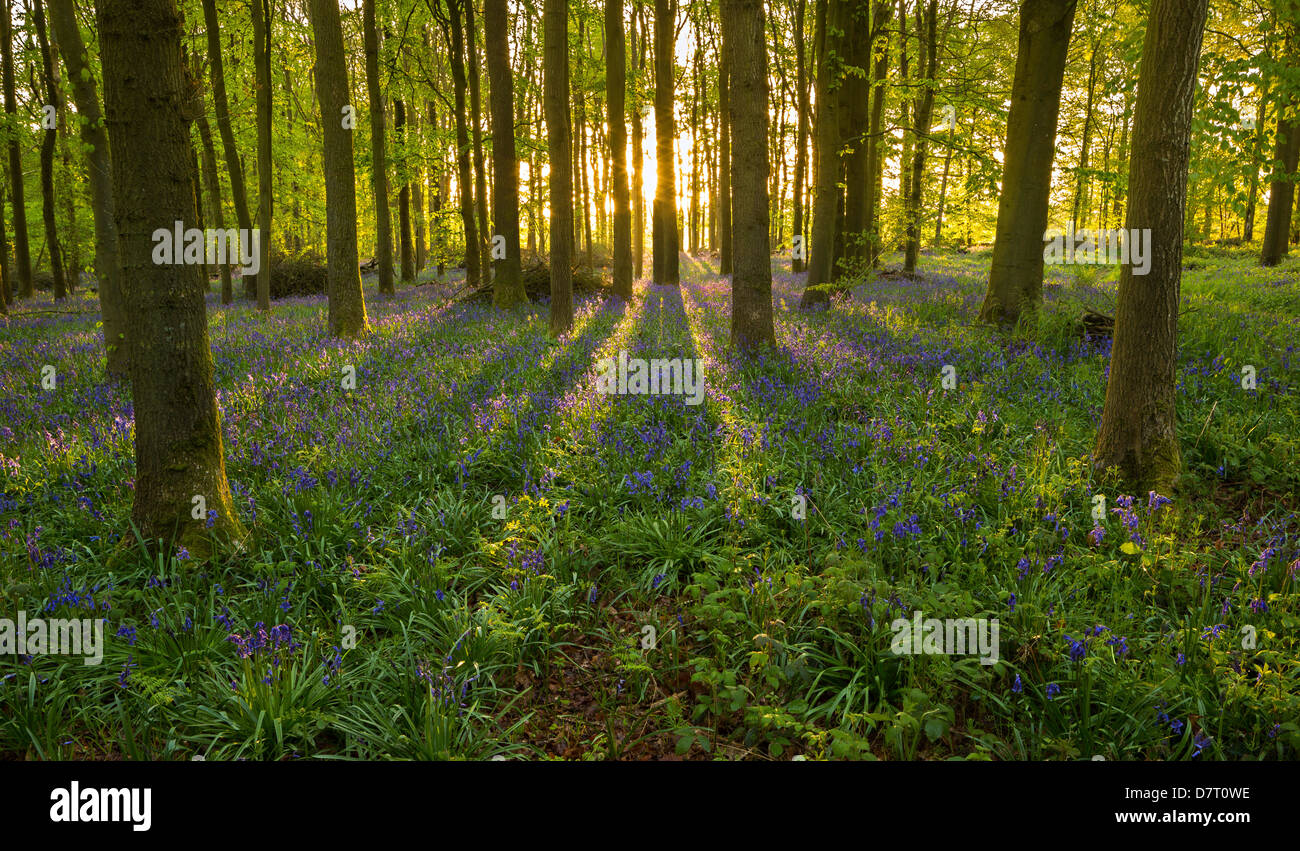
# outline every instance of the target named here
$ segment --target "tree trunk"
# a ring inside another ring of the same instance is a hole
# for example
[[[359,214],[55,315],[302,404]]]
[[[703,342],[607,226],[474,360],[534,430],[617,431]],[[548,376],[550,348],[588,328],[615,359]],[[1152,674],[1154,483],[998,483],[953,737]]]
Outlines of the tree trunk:
[[[316,51],[315,80],[322,114],[323,166],[326,191],[326,220],[328,320],[330,335],[338,337],[360,337],[368,331],[364,296],[359,275],[354,160],[351,128],[343,128],[343,114],[349,99],[346,55],[337,0],[310,0],[310,16]]]
[[[1085,186],[1085,175],[1089,165],[1089,154],[1091,143],[1092,114],[1097,80],[1097,57],[1100,45],[1099,41],[1094,41],[1090,53],[1089,72],[1084,109],[1084,120],[1080,150],[1080,158],[1076,177],[1071,219],[1073,229],[1078,230],[1080,223],[1080,212]],[[1083,222],[1087,222],[1087,212],[1085,208]]]
[[[270,53],[272,16],[270,6],[271,0],[253,0],[252,7],[254,39],[254,60],[257,85],[256,110],[257,114],[258,194],[258,219],[259,239],[252,241],[259,256],[256,288],[258,310],[270,311],[270,253],[273,204],[272,175],[272,86]]]
[[[1099,472],[1115,466],[1129,484],[1171,495],[1182,466],[1176,432],[1176,385],[1177,325],[1190,137],[1198,66],[1209,0],[1153,0],[1140,64],[1126,228],[1150,228],[1150,268],[1139,282],[1130,263],[1122,268],[1117,299],[1114,336],[1104,408],[1094,453],[1094,469]]]
[[[998,219],[987,293],[979,317],[982,322],[1015,325],[1023,316],[1032,322],[1042,301],[1043,241],[1047,223],[1051,177],[1062,83],[1076,4],[1075,0],[1025,0],[1021,7],[1018,51],[1008,122]]]
[[[607,117],[612,163],[613,227],[613,289],[615,294],[627,299],[632,297],[631,214],[627,167],[627,139],[625,119],[626,53],[624,34],[624,0],[605,0]]]
[[[832,278],[835,252],[836,222],[841,194],[839,188],[842,161],[839,152],[841,138],[839,89],[842,64],[840,33],[844,32],[847,9],[845,0],[826,0],[820,5],[823,19],[819,24],[824,42],[819,52],[816,88],[816,115],[814,125],[814,143],[816,147],[816,166],[812,229],[809,250],[808,276],[799,307],[806,309],[829,303],[829,295],[825,288]]]
[[[393,98],[396,158],[396,166],[399,182],[398,198],[400,245],[400,279],[406,283],[414,280],[414,248],[412,236],[411,199],[410,186],[406,168],[407,138],[406,110],[404,101],[400,98]]]
[[[792,273],[803,272],[806,263],[807,239],[805,221],[804,199],[807,170],[810,102],[808,81],[805,30],[806,0],[797,0],[794,15],[794,47],[796,54],[796,79],[797,115],[796,147],[793,182],[793,235],[803,238],[804,246],[802,256],[794,256],[792,260]]]
[[[690,190],[688,214],[688,251],[693,256],[698,255],[701,243],[700,234],[701,217],[700,156],[701,145],[700,118],[702,95],[701,82],[703,58],[703,47],[698,20],[694,15],[690,15],[692,30],[695,34],[696,46],[692,66],[690,133],[691,142],[690,153],[691,168],[689,183]]]
[[[375,0],[362,0],[363,39],[365,59],[365,74],[370,111],[372,146],[371,182],[376,214],[376,241],[378,281],[378,291],[382,296],[395,293],[392,250],[392,229],[388,190],[385,114],[384,98],[380,81],[378,60],[379,46],[376,19]]]
[[[1244,219],[1243,242],[1253,242],[1259,184],[1259,169],[1257,163],[1264,144],[1265,107],[1268,99],[1265,90],[1260,90],[1255,121],[1255,130],[1252,135],[1251,152],[1251,171],[1249,183],[1247,203]]]
[[[550,169],[549,184],[550,228],[550,332],[557,336],[568,331],[573,325],[572,283],[573,201],[568,106],[569,85],[567,0],[544,0],[544,93]]]
[[[493,232],[488,218],[487,205],[486,169],[482,137],[482,117],[478,50],[473,0],[459,0],[463,5],[466,32],[465,57],[470,95],[471,121],[475,175],[475,199],[479,228],[480,269],[485,281],[492,271],[490,245]]]
[[[18,133],[13,133],[8,144],[9,173],[12,189],[14,248],[18,297],[31,298],[34,292],[29,240],[26,215],[22,159]],[[13,36],[10,5],[5,3],[3,12],[0,16],[0,50],[2,54],[5,110],[14,126],[18,125],[13,52]]]
[[[730,73],[730,114],[726,120],[736,130],[732,159],[736,249],[732,288],[731,344],[744,351],[753,352],[775,344],[771,288],[771,259],[769,225],[768,84],[764,10],[761,0],[722,0],[723,61]]]
[[[1300,125],[1284,117],[1279,117],[1274,158],[1276,170],[1270,184],[1270,194],[1261,251],[1261,266],[1275,266],[1288,252],[1288,240],[1294,202],[1295,187],[1294,178],[1300,158]],[[1279,104],[1279,115],[1284,107]]]
[[[46,243],[50,256],[55,301],[66,298],[67,290],[62,251],[57,230],[54,184],[54,156],[57,139],[57,131],[55,122],[44,128],[40,156],[43,221]],[[45,86],[46,105],[53,106],[55,114],[55,121],[66,119],[61,94],[55,84],[53,58],[47,36],[42,0],[34,0],[32,8],[41,60],[42,80]]]
[[[845,122],[848,149],[843,166],[845,170],[844,257],[854,260],[869,257],[868,242],[864,239],[866,214],[870,191],[869,168],[869,150],[870,66],[877,29],[870,16],[871,8],[867,0],[855,0],[846,16],[849,29],[844,36],[845,62],[860,71],[846,75],[840,87],[842,116]]]
[[[1294,107],[1296,100],[1285,86],[1279,86],[1276,94],[1277,112],[1277,126],[1274,159],[1261,253],[1261,266],[1275,266],[1287,255],[1295,191],[1294,177],[1300,158],[1300,120],[1288,114],[1288,108]],[[1285,53],[1288,65],[1294,65],[1296,32],[1296,23],[1285,23]]]
[[[80,120],[80,134],[86,149],[87,168],[95,233],[95,262],[105,341],[107,374],[125,378],[127,371],[127,348],[124,337],[126,322],[121,289],[122,284],[117,232],[113,219],[114,211],[110,155],[97,92],[72,0],[48,0],[51,26],[66,64],[73,97]]]
[[[192,206],[186,106],[187,94],[182,67],[180,18],[173,0],[103,0],[97,5],[105,92],[105,119],[112,151],[113,194],[123,270],[135,430],[135,471],[132,519],[150,549],[161,538],[165,549],[178,544],[201,556],[207,552],[212,532],[237,536],[243,532],[234,511],[225,472],[221,423],[216,401],[203,293],[191,271],[180,265],[153,263],[153,231],[161,224],[185,219]],[[209,515],[196,520],[197,498],[202,497]]]
[[[243,233],[251,233],[253,226],[248,205],[243,170],[232,127],[224,77],[220,39],[220,31],[215,0],[202,0],[205,24],[216,123],[221,140],[231,186],[232,201],[235,208],[237,225]],[[244,273],[242,278],[244,298],[251,299],[256,296],[257,276]]]
[[[214,227],[219,230],[225,230],[223,203],[220,181],[217,171],[215,148],[210,126],[206,116],[200,115],[197,120],[202,148],[204,178],[210,205],[209,211]],[[233,300],[233,285],[229,263],[223,262],[219,264],[222,304],[231,304]]]
[[[527,299],[522,282],[522,271],[519,218],[519,172],[515,143],[515,109],[512,72],[509,53],[509,20],[507,0],[484,0],[485,57],[490,88],[490,115],[492,124],[493,188],[493,217],[498,235],[504,238],[504,257],[496,260],[493,281],[493,301],[498,308],[509,308]]]
[[[445,198],[449,193],[448,173],[441,145],[437,152],[437,166],[432,177],[429,196],[430,250],[436,253],[435,271],[436,277],[440,282],[445,271],[444,253],[442,249],[442,231],[440,214]],[[434,134],[440,136],[436,105],[433,100],[427,100],[426,104],[428,124]],[[439,238],[435,239],[434,233],[439,233]]]
[[[676,0],[655,0],[655,110],[657,183],[652,215],[653,227],[653,275],[656,285],[679,285],[679,261],[680,239],[677,216],[674,146],[676,135],[674,109],[676,14]]]
[[[14,300],[12,285],[12,275],[10,263],[9,244],[4,210],[5,200],[5,185],[7,181],[0,173],[0,314],[9,315],[9,306]],[[0,166],[0,172],[4,167]]]
[[[933,84],[936,76],[938,41],[936,33],[937,17],[937,0],[931,0],[923,22],[921,9],[918,2],[917,14],[919,55],[918,67],[926,84],[915,114],[915,146],[912,154],[911,175],[905,213],[906,237],[904,271],[909,274],[915,271],[919,255],[924,177],[934,99]]]
[[[637,108],[633,109],[632,122],[633,129],[632,144],[633,172],[632,191],[633,219],[633,253],[635,264],[635,276],[638,281],[644,277],[645,208],[644,201],[644,177],[643,173],[644,161],[644,134],[642,105],[638,99]],[[637,47],[637,81],[641,81],[645,63],[645,47],[647,39],[647,32],[642,28],[638,39],[637,21],[640,14],[640,8],[634,5],[632,17],[632,38]]]
[[[882,137],[882,127],[889,67],[889,38],[885,35],[877,39],[872,78],[872,89],[867,148],[868,170],[868,191],[867,208],[863,218],[870,265],[874,268],[878,263],[881,251],[880,210],[883,191],[883,173],[884,145]],[[893,6],[890,0],[880,0],[873,15],[873,29],[883,34],[893,12]]]
[[[474,178],[471,163],[471,146],[467,112],[464,31],[461,19],[460,0],[448,0],[449,24],[443,31],[449,47],[454,101],[454,115],[457,143],[457,179],[461,218],[465,237],[465,257],[466,281],[473,288],[485,282],[486,269],[481,268],[478,230],[474,213],[473,184]]]
[[[732,158],[732,147],[730,115],[730,75],[725,54],[719,59],[718,86],[720,128],[719,139],[719,191],[718,195],[719,215],[719,274],[728,275],[734,272],[733,242],[734,230],[733,222]]]

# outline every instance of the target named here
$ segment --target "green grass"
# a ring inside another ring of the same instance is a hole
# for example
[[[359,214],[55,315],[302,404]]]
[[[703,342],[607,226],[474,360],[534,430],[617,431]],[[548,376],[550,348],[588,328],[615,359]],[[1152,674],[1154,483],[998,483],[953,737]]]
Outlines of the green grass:
[[[750,361],[729,352],[729,285],[700,261],[684,261],[681,297],[642,285],[629,305],[582,303],[573,335],[549,341],[544,306],[504,314],[444,304],[454,284],[423,286],[368,305],[377,332],[361,344],[327,340],[320,300],[278,302],[269,320],[244,306],[209,311],[230,478],[249,542],[204,564],[170,548],[150,557],[130,527],[131,432],[127,389],[102,383],[94,316],[16,318],[1,346],[0,616],[109,617],[103,664],[86,666],[77,657],[0,655],[0,754],[10,758],[247,759],[727,758],[772,759],[1294,759],[1300,746],[1296,574],[1300,428],[1295,351],[1300,303],[1295,261],[1263,271],[1244,253],[1190,251],[1183,281],[1178,416],[1186,475],[1167,506],[1093,476],[1088,458],[1104,398],[1107,348],[1081,344],[1074,324],[1086,306],[1111,312],[1114,270],[1049,269],[1044,315],[1035,334],[1003,337],[975,323],[988,256],[947,253],[923,257],[921,279],[866,278],[822,314],[796,311],[801,284],[776,264],[778,350]],[[634,356],[703,358],[708,396],[697,408],[677,398],[599,397],[592,392],[596,360],[625,348]],[[1002,643],[997,665],[970,656],[894,655],[890,622],[919,610],[927,617],[998,618]],[[242,658],[230,634],[246,640],[258,624],[290,626],[289,641]],[[42,365],[57,366],[58,389],[40,388]],[[343,366],[356,366],[357,390],[339,388]],[[943,366],[956,368],[957,388],[940,388]],[[1256,390],[1242,389],[1242,366],[1256,368]],[[1094,496],[1106,496],[1105,520],[1093,521]],[[1068,637],[1086,644],[1072,659]]]

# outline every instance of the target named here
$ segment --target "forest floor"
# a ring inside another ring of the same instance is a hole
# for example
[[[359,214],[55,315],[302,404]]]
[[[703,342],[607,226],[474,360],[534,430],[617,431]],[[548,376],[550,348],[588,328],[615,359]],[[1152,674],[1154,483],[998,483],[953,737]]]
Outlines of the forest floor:
[[[1300,756],[1300,517],[1297,260],[1263,271],[1246,255],[1191,251],[1183,285],[1177,412],[1186,476],[1174,495],[1128,494],[1092,474],[1088,460],[1104,397],[1109,342],[1083,342],[1076,326],[1085,308],[1112,312],[1113,270],[1050,270],[1043,319],[1033,337],[1000,336],[976,324],[989,255],[927,254],[919,278],[871,277],[816,314],[797,311],[802,278],[776,262],[776,351],[749,361],[728,352],[730,285],[707,260],[684,257],[681,290],[639,283],[632,302],[580,299],[573,333],[549,340],[544,304],[507,313],[449,300],[455,281],[403,288],[389,301],[367,296],[373,335],[356,343],[326,337],[323,298],[277,301],[270,316],[209,299],[210,330],[230,482],[241,520],[253,531],[244,548],[203,564],[183,550],[147,557],[130,527],[133,448],[129,389],[104,382],[94,296],[79,293],[65,309],[85,314],[17,313],[0,344],[0,618],[106,617],[102,665],[73,656],[0,654],[0,758],[116,759],[489,758],[1243,759]],[[597,361],[623,351],[633,358],[700,358],[708,395],[699,406],[677,396],[597,395]],[[892,653],[896,617],[997,619],[998,657]],[[42,389],[42,366],[55,366],[57,388]],[[51,311],[48,295],[21,310]]]

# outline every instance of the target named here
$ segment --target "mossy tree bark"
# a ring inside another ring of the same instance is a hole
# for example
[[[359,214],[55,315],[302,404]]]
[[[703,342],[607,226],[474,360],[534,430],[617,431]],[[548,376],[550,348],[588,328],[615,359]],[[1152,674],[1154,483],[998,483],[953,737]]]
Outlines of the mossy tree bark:
[[[769,221],[769,199],[768,106],[769,88],[764,9],[761,0],[722,0],[722,51],[730,76],[730,113],[725,119],[735,130],[731,164],[735,238],[732,295],[731,344],[744,351],[754,352],[775,344],[771,288],[772,284]]]
[[[475,205],[478,219],[478,246],[481,272],[485,285],[493,272],[490,249],[491,238],[494,234],[488,214],[486,163],[482,138],[482,106],[479,67],[479,57],[474,0],[460,0],[464,14],[465,34],[465,66],[470,96],[470,121],[473,143]]]
[[[629,300],[632,295],[632,221],[627,163],[627,136],[625,116],[626,52],[623,21],[624,15],[623,0],[605,0],[607,117],[612,163],[613,229],[613,289],[615,294]]]
[[[253,226],[247,200],[246,186],[241,162],[232,127],[225,84],[220,38],[220,29],[215,0],[202,0],[216,124],[220,136],[231,187],[232,202],[235,209],[237,226],[245,233],[251,232]],[[243,274],[243,298],[251,299],[256,297],[257,275]]]
[[[543,50],[545,119],[547,130],[550,171],[549,176],[550,238],[550,332],[557,336],[568,331],[573,326],[572,275],[573,227],[572,154],[569,129],[568,96],[569,89],[567,0],[544,0],[543,18],[544,40]]]
[[[27,224],[21,150],[17,134],[13,134],[8,142],[9,174],[12,190],[15,270],[17,279],[16,287],[18,298],[31,298],[34,293],[29,238]],[[17,122],[17,109],[13,52],[13,37],[10,5],[5,2],[3,11],[0,15],[0,54],[2,58],[3,91],[5,111],[13,122]]]
[[[342,337],[359,337],[367,332],[367,319],[358,261],[356,205],[352,129],[343,127],[343,113],[350,97],[338,0],[310,0],[309,9],[316,51],[315,76],[322,116],[323,160],[326,195],[326,215],[328,322],[331,335]]]
[[[813,219],[808,250],[808,276],[799,307],[806,309],[829,303],[829,295],[824,287],[833,279],[837,213],[841,194],[839,189],[842,159],[840,155],[841,127],[839,91],[843,64],[842,48],[848,4],[843,0],[825,0],[817,6],[821,19],[818,24],[821,45],[817,62],[816,93],[816,116],[814,122],[815,167]]]
[[[1118,289],[1114,337],[1104,409],[1094,451],[1093,466],[1099,472],[1115,466],[1128,483],[1167,494],[1172,492],[1182,467],[1176,432],[1175,402],[1178,310],[1190,140],[1199,59],[1209,0],[1153,0],[1140,65],[1129,175],[1129,203],[1125,229],[1150,229],[1150,269],[1145,276],[1135,276],[1131,265],[1123,266]]]
[[[411,191],[406,157],[408,138],[408,129],[405,103],[402,98],[393,98],[394,128],[395,168],[399,185],[398,195],[399,249],[400,279],[405,282],[413,282],[415,274],[415,259],[413,239],[413,226],[411,210]]]
[[[498,234],[504,238],[504,257],[494,260],[493,301],[498,308],[508,308],[525,301],[527,297],[523,288],[519,212],[519,170],[515,139],[515,108],[512,72],[509,53],[509,16],[507,0],[484,0],[485,57],[490,89],[490,114],[492,125],[492,150],[494,177],[492,190],[493,216]]]
[[[470,136],[467,117],[464,31],[461,19],[459,0],[447,0],[449,19],[442,21],[445,41],[449,49],[454,101],[454,116],[457,146],[456,161],[460,210],[465,240],[465,256],[466,282],[473,287],[479,286],[487,270],[481,268],[481,257],[479,249],[479,234],[474,211],[473,185],[474,179],[471,164]]]
[[[880,217],[880,207],[883,185],[883,162],[885,145],[882,138],[882,126],[889,68],[889,38],[886,30],[893,13],[893,6],[890,0],[879,0],[873,13],[873,31],[882,34],[875,42],[867,147],[867,192],[866,209],[863,215],[863,229],[869,263],[874,268],[878,263],[881,250]]]
[[[1276,266],[1287,255],[1295,192],[1294,176],[1300,161],[1300,118],[1295,114],[1296,100],[1288,85],[1280,85],[1276,91],[1277,123],[1273,169],[1261,251],[1261,266]],[[1285,50],[1288,65],[1294,65],[1297,33],[1295,20],[1288,21],[1284,19],[1278,23],[1284,29]],[[1292,15],[1296,11],[1294,2],[1288,2]]]
[[[81,139],[85,145],[95,239],[95,263],[106,350],[106,370],[109,375],[125,377],[127,370],[127,347],[124,340],[126,318],[122,302],[120,261],[114,214],[110,154],[98,94],[72,0],[48,0],[51,27],[60,46],[79,119]]]
[[[904,271],[910,273],[915,271],[919,256],[920,244],[920,228],[925,170],[934,102],[934,89],[939,41],[936,33],[938,9],[937,0],[931,0],[923,14],[919,1],[917,8],[918,48],[919,52],[918,67],[924,81],[924,90],[916,106],[914,130],[915,141],[911,162],[903,164],[910,169],[909,193],[905,201],[905,248]]]
[[[675,97],[675,53],[677,0],[655,0],[654,54],[655,59],[656,191],[652,210],[653,278],[655,284],[677,286],[680,280],[679,266],[680,234],[678,227],[674,149],[676,126],[674,113]]]
[[[58,235],[54,181],[54,157],[57,140],[57,123],[53,123],[43,129],[40,159],[43,221],[46,243],[49,252],[55,301],[61,300],[67,297],[67,285],[62,247]],[[54,72],[54,61],[46,31],[43,0],[33,0],[32,9],[41,61],[41,76],[45,89],[45,105],[54,107],[55,122],[67,118]]]
[[[252,0],[255,77],[257,81],[256,111],[258,176],[258,224],[259,236],[255,249],[258,253],[258,270],[256,286],[257,305],[260,311],[270,311],[270,251],[273,213],[272,154],[272,99],[273,95],[270,58],[272,30],[270,0]]]
[[[1041,304],[1043,273],[1043,239],[1047,224],[1050,188],[1062,84],[1076,5],[1075,0],[1026,0],[1021,5],[1018,50],[1008,120],[997,224],[988,287],[980,314],[981,322],[1014,325],[1024,316],[1031,322]]]
[[[129,360],[135,423],[136,472],[132,518],[143,539],[185,546],[203,555],[214,533],[237,535],[243,532],[234,511],[224,467],[221,422],[216,402],[203,289],[192,270],[182,265],[153,263],[153,231],[190,216],[193,206],[185,87],[181,51],[181,21],[174,0],[104,0],[97,5],[105,91],[105,118],[112,152],[112,175],[128,322]],[[196,496],[203,496],[207,511],[216,513],[209,530],[206,518],[195,518]]]
[[[718,193],[719,245],[719,274],[724,275],[732,274],[734,270],[734,238],[732,192],[732,140],[730,118],[730,75],[726,54],[719,58],[718,83],[719,119],[719,189]]]
[[[390,295],[394,293],[391,216],[388,193],[385,104],[379,74],[378,54],[379,46],[376,21],[375,0],[363,0],[362,9],[365,76],[370,110],[370,123],[372,142],[371,186],[376,210],[376,255],[378,278],[378,290],[381,295]]]

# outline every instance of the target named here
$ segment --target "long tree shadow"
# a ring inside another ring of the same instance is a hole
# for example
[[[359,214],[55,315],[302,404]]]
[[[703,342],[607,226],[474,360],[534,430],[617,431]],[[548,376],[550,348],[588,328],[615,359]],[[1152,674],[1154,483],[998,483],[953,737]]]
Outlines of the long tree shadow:
[[[485,394],[467,410],[458,439],[463,444],[472,442],[481,444],[463,455],[459,485],[495,494],[526,491],[531,480],[532,460],[549,439],[555,415],[574,399],[584,377],[591,371],[596,351],[634,315],[635,306],[619,298],[609,298],[584,314],[590,303],[580,304],[574,329],[557,340],[540,338],[533,361],[544,365],[539,375],[523,361],[513,370],[498,377],[497,395]]]
[[[557,501],[579,500],[588,511],[603,515],[637,505],[648,510],[662,510],[668,502],[673,507],[700,488],[701,460],[711,464],[713,423],[709,419],[706,406],[691,403],[684,371],[689,360],[693,378],[697,375],[698,353],[690,336],[679,288],[640,282],[637,288],[638,311],[603,353],[617,370],[621,356],[630,364],[641,359],[649,369],[659,368],[654,382],[638,390],[629,382],[622,388],[611,386],[608,393],[598,393],[595,384],[595,363],[583,396],[568,403],[550,445],[538,445],[521,460],[526,471],[525,491],[537,495],[545,493]]]

